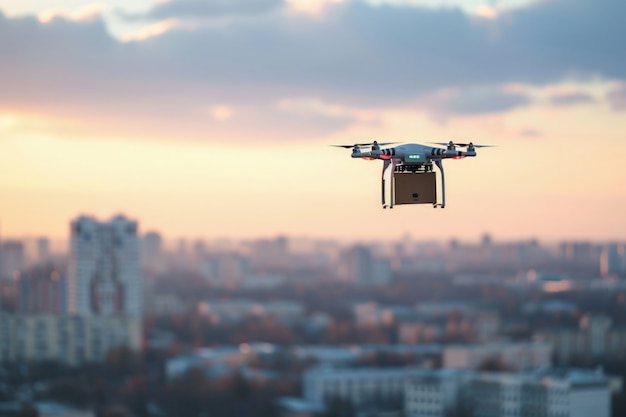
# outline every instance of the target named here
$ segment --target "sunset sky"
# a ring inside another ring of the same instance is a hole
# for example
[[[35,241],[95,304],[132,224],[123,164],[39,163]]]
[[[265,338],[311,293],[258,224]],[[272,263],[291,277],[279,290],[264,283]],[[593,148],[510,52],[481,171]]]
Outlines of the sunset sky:
[[[139,220],[142,230],[156,229],[171,238],[270,237],[280,234],[347,239],[395,239],[408,232],[415,238],[474,239],[488,231],[496,238],[626,240],[626,55],[624,51],[626,4],[623,0],[199,0],[119,0],[100,2],[73,0],[0,0],[0,217],[2,237],[44,236],[66,238],[70,219],[82,213],[106,219],[120,212]],[[327,145],[373,140],[417,143],[466,140],[498,146],[480,150],[477,158],[446,162],[447,208],[434,210],[431,206],[400,206],[391,211],[380,208],[380,161],[351,160],[350,152]]]

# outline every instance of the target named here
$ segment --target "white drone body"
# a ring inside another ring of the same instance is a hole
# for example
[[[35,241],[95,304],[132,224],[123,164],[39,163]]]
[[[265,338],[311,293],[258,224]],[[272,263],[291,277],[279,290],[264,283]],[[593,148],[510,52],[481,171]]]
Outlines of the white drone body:
[[[385,182],[386,174],[391,174],[392,178],[395,173],[411,172],[416,173],[433,171],[433,162],[438,168],[441,175],[442,203],[433,203],[433,207],[445,208],[445,177],[442,163],[442,159],[461,159],[467,157],[476,157],[476,148],[490,147],[486,145],[475,145],[471,143],[455,143],[451,141],[447,143],[434,143],[446,147],[446,148],[411,143],[389,148],[381,149],[381,146],[389,145],[394,143],[381,143],[375,142],[350,145],[332,145],[343,148],[352,149],[351,157],[369,160],[383,160],[382,189],[382,202],[383,208],[393,208],[394,201],[392,188],[390,205],[386,205],[385,194]],[[457,147],[467,149],[458,151]]]

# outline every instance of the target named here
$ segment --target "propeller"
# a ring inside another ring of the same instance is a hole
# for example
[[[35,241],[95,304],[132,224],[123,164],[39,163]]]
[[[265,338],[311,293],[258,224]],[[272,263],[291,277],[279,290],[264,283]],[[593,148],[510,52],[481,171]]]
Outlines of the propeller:
[[[454,146],[465,147],[484,148],[491,147],[495,147],[495,145],[475,145],[471,142],[467,143],[457,143],[453,142]],[[449,142],[431,142],[429,143],[443,146],[447,146],[451,143]]]
[[[399,142],[387,142],[379,143],[376,141],[369,143],[361,143],[349,145],[330,145],[330,146],[343,148],[348,149],[354,148],[356,146],[360,146],[358,147],[365,146],[384,146],[397,143]]]
[[[495,147],[495,145],[476,145],[470,142],[471,143],[455,143],[456,146],[464,147],[468,147],[481,148]]]

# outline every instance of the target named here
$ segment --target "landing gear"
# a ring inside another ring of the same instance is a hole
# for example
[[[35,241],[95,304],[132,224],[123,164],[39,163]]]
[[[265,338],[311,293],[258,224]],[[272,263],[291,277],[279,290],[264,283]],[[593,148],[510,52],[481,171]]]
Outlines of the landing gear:
[[[445,178],[444,171],[441,159],[436,159],[435,163],[439,169],[441,174],[441,178],[442,198],[442,203],[440,204],[435,204],[434,207],[438,207],[445,208],[446,194],[445,182]]]
[[[433,172],[433,163],[429,161],[425,163],[412,165],[396,164],[394,160],[385,160],[382,171],[381,186],[381,197],[383,209],[392,209],[394,205],[395,194],[394,190],[395,186],[395,174],[411,172],[416,174]],[[441,183],[442,199],[441,203],[434,203],[432,208],[445,208],[446,197],[445,182],[445,176],[441,158],[433,160],[433,161],[440,171],[441,177]],[[386,204],[386,183],[385,176],[388,170],[389,171],[390,199],[390,204]]]
[[[383,166],[381,180],[382,184],[381,191],[381,196],[383,207],[383,209],[389,208],[392,209],[394,202],[394,171],[396,167],[393,160],[385,160]],[[390,181],[389,179],[390,187],[390,204],[387,206],[385,197],[386,191],[386,186],[385,175],[387,170],[390,170]]]

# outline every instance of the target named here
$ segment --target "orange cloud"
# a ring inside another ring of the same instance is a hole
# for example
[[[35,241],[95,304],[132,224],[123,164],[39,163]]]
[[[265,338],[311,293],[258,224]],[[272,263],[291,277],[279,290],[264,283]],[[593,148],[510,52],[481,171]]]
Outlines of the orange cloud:
[[[160,36],[177,27],[180,25],[180,21],[175,18],[172,18],[154,23],[144,27],[136,31],[130,32],[122,36],[122,41],[126,43],[134,41],[144,41],[148,39]]]

